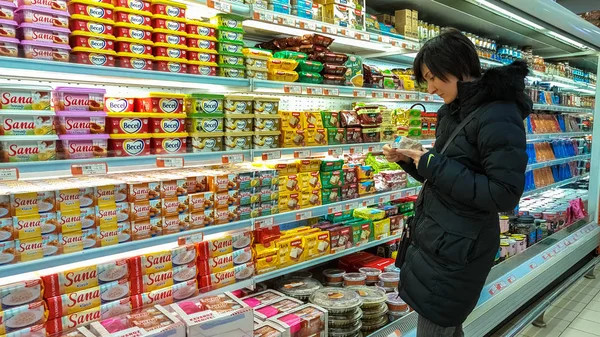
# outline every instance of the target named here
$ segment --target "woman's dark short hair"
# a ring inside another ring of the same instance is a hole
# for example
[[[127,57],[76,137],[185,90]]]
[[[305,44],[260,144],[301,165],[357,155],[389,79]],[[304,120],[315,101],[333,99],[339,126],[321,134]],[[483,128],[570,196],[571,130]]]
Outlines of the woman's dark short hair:
[[[413,69],[417,83],[422,83],[426,82],[422,69],[422,65],[425,64],[432,74],[444,81],[448,80],[447,74],[450,74],[462,80],[468,77],[477,78],[481,76],[481,68],[479,59],[474,44],[458,30],[453,28],[449,28],[442,31],[440,35],[429,40],[425,43],[415,58],[413,64]]]

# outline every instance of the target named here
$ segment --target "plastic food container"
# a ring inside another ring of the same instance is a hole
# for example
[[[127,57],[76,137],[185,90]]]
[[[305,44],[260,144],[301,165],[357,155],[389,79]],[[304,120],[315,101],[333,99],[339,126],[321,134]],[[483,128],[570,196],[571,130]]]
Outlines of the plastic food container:
[[[362,318],[363,314],[359,307],[354,309],[355,310],[342,313],[330,314],[328,318],[328,325],[330,329],[334,328],[344,328],[351,327],[357,324],[357,322],[362,325],[362,323],[358,321]],[[331,329],[330,332],[331,335]]]
[[[272,58],[268,60],[268,69],[271,70],[287,70],[291,71],[295,69],[298,65],[298,61],[291,59],[286,59]]]
[[[113,134],[129,135],[136,134],[145,134],[149,132],[149,118],[145,114],[135,113],[108,113],[108,133]]]
[[[344,287],[350,286],[354,286],[365,285],[367,276],[365,274],[359,273],[347,273],[343,275],[343,283]]]
[[[187,7],[186,5],[174,1],[164,0],[153,0],[151,3],[151,10],[154,14],[158,14],[167,16],[172,17],[185,18],[185,14]]]
[[[348,57],[346,54],[327,52],[322,52],[314,55],[315,60],[316,60],[323,63],[336,64],[343,64],[347,61]]]
[[[381,274],[381,270],[374,268],[364,267],[359,269],[359,272],[364,274],[368,277],[367,278],[366,280],[367,284],[373,284],[379,281],[379,275]]]
[[[111,50],[96,50],[89,48],[79,47],[75,47],[72,51],[72,56],[76,63],[93,65],[100,66],[108,66],[112,67],[115,66],[115,59],[116,53]]]
[[[182,59],[187,60],[187,47],[179,45],[176,46],[159,42],[154,44],[154,55],[157,57],[163,57],[177,59]]]
[[[389,311],[392,312],[407,312],[410,310],[408,304],[407,304],[402,300],[398,294],[398,293],[393,292],[386,295],[386,302],[388,306]]]
[[[217,59],[217,52],[213,50],[209,50],[189,47],[188,52],[188,59],[191,61],[196,61],[214,64],[215,68],[217,65],[216,63]]]
[[[119,22],[114,24],[115,30],[115,36],[118,38],[129,38],[135,40],[143,40],[152,41],[152,27],[143,26],[131,25],[133,24]]]
[[[363,308],[363,319],[362,317],[363,322],[375,321],[380,319],[381,317],[385,317],[387,312],[388,312],[388,308],[386,303],[381,303],[380,305],[368,308]]]
[[[248,69],[247,68],[246,73],[247,78],[251,78],[259,80],[268,80],[268,71],[257,70],[253,69]]]
[[[71,33],[70,37],[71,45],[75,47],[79,47],[88,48],[96,50],[114,50],[115,45],[114,44],[115,38],[111,35],[101,34],[103,35],[80,31],[76,31]]]
[[[261,69],[266,71],[267,69],[268,71],[268,63],[270,58],[266,56],[246,56],[245,63],[246,67],[252,67],[252,68],[257,70]]]
[[[262,97],[258,97],[253,100],[253,113],[256,114],[277,115],[279,112],[279,102],[280,102],[279,98]],[[259,117],[261,116],[256,116]]]
[[[213,41],[217,41],[216,32],[217,26],[213,24],[208,23],[195,20],[187,20],[186,30],[189,35],[196,36],[197,39],[201,39]]]
[[[152,113],[175,114],[182,114],[184,111],[184,102],[185,94],[180,94],[162,93],[150,92],[147,97],[135,99],[135,111],[143,113]]]
[[[63,0],[56,0],[52,1],[44,0],[18,0],[17,2],[18,6],[28,5],[45,8],[57,10],[62,11],[67,11],[67,1]]]
[[[304,72],[317,73],[321,72],[323,69],[323,65],[321,62],[302,59],[298,61],[298,63],[300,71]]]
[[[178,73],[187,73],[187,61],[182,59],[177,59],[165,57],[155,57],[156,66],[156,70],[165,72]]]
[[[207,62],[193,61],[188,61],[188,73],[190,74],[206,76],[217,76],[217,72],[218,72],[216,64]]]
[[[174,45],[187,46],[187,34],[183,32],[175,31],[171,31],[163,29],[156,28],[153,32],[153,40],[155,43],[159,42],[167,44]]]
[[[53,100],[54,102],[54,107],[56,111],[97,111],[104,112],[104,96],[107,90],[103,89],[70,87],[57,87],[54,92]]]
[[[18,57],[18,50],[19,40],[14,38],[0,37],[0,56]],[[25,53],[25,57],[29,58],[42,59],[46,59],[46,57],[52,57],[52,53],[48,51],[48,48],[33,47],[31,45],[24,47]],[[67,61],[68,59],[68,51],[67,53]],[[53,57],[48,59],[53,60]],[[51,55],[45,55],[49,53]],[[30,41],[24,41],[27,42],[32,42]]]
[[[346,273],[347,272],[341,269],[327,269],[323,271],[323,276],[325,277],[325,281],[331,283],[342,283],[343,281],[343,277]]]
[[[389,288],[396,289],[398,286],[398,282],[399,284],[400,277],[398,273],[390,272],[384,272],[379,275],[379,285],[384,288]]]
[[[235,54],[225,53],[220,53],[218,59],[218,63],[227,66],[243,66],[245,65],[244,58],[243,56],[239,56]]]
[[[24,23],[31,23],[65,28],[69,28],[69,13],[64,11],[55,10],[42,7],[22,5],[15,11],[15,17],[17,22]]]
[[[104,96],[104,107],[106,112],[119,113],[130,113],[134,112],[134,108],[135,106],[133,98],[119,97],[110,97]]]
[[[299,82],[306,83],[319,84],[323,82],[323,78],[320,73],[304,72],[300,72],[298,73],[299,77]]]
[[[342,65],[332,64],[327,63],[323,65],[323,73],[326,74],[336,75],[341,76],[345,74],[347,69],[348,68]]]
[[[115,7],[115,22],[126,23],[131,24],[137,26],[144,26],[152,28],[152,13],[139,10],[132,9],[124,7]]]
[[[27,23],[22,23],[18,28],[18,35],[21,40],[28,40],[40,42],[62,44],[69,45],[69,37],[70,31],[68,28],[54,27],[37,24]],[[0,31],[0,36],[2,36],[3,27]],[[12,33],[14,34],[14,30]]]
[[[187,151],[187,139],[188,133],[183,132],[181,133],[158,133],[152,134],[151,145],[151,152],[154,154],[170,154],[183,153]]]
[[[111,155],[116,157],[141,156],[150,155],[151,151],[151,134],[142,135],[144,134],[111,134],[108,143],[108,148]]]
[[[224,41],[220,41],[217,45],[217,51],[220,53],[224,53],[241,54],[244,47],[243,43],[229,43]]]
[[[279,51],[274,53],[274,57],[276,58],[285,59],[300,60],[304,60],[308,59],[308,55],[306,53],[290,51]]]
[[[71,0],[68,4],[68,9],[71,14],[76,14],[80,15],[89,16],[97,19],[114,20],[114,6],[110,4],[88,0]]]
[[[223,111],[223,103],[224,97],[223,95],[207,94],[192,94],[190,95],[185,95],[185,107],[187,114],[218,114],[217,118],[218,117],[222,117]]]
[[[228,133],[225,133],[224,141],[225,145],[225,151],[234,150],[249,150],[252,146],[253,136],[253,132],[232,132]]]
[[[386,325],[388,324],[388,320],[387,316],[381,316],[379,319],[366,321],[364,319],[364,314],[363,317],[363,325],[361,329],[362,334],[366,336],[380,329]]]
[[[178,115],[166,114],[160,114],[150,114],[150,125],[149,132],[156,134],[166,134],[185,133],[186,124],[185,123],[185,116],[179,117]]]
[[[68,62],[70,58],[70,52],[71,48],[68,45],[51,43],[45,43],[41,42],[24,40],[20,42],[23,49],[24,56],[27,58],[36,59],[57,61],[64,62]],[[9,48],[13,44],[10,42],[3,42],[4,38],[0,39],[0,45],[4,44],[3,48]]]
[[[243,66],[232,66],[221,64],[219,64],[219,76],[223,77],[236,78],[245,78],[246,76],[245,67]]]
[[[345,82],[345,77],[343,76],[327,74],[324,74],[323,77],[323,84],[332,85],[343,85]]]
[[[311,294],[309,298],[310,302],[326,309],[331,313],[335,314],[339,313],[352,312],[362,305],[362,300],[358,294],[355,291],[341,288],[337,288],[325,287],[317,290]]]
[[[47,111],[41,111],[39,115],[25,115],[19,114],[19,110],[14,112],[4,113],[0,116],[0,135],[5,136],[21,136],[25,139],[31,136],[53,135],[56,134],[54,119],[51,112]]]
[[[240,16],[231,14],[217,14],[215,17],[211,18],[211,23],[217,25],[215,26],[224,27],[230,29],[235,29],[242,30],[243,26],[242,25],[244,19]]]
[[[56,160],[56,142],[57,136],[52,135],[50,136],[30,136],[26,137],[20,136],[4,136],[0,138],[1,152],[3,162],[17,162],[40,161]]]
[[[16,38],[16,34],[17,24],[15,21],[11,20],[0,19],[0,37],[11,38]],[[67,44],[68,42],[68,34],[67,36]],[[21,37],[21,39],[26,39],[22,37]],[[42,25],[42,27],[46,27],[44,26]]]
[[[138,11],[142,11],[150,14],[151,16],[151,1],[137,0],[116,0],[115,2],[115,6],[119,7],[126,8]]]
[[[117,57],[119,60],[119,66],[123,68],[137,69],[142,70],[153,70],[154,68],[153,62],[154,58],[153,56],[145,54],[121,53],[117,53]]]
[[[268,79],[270,80],[279,81],[290,82],[294,82],[298,80],[298,73],[294,71],[278,70],[269,70],[268,75]]]
[[[271,51],[266,49],[252,48],[243,48],[241,52],[245,55],[244,56],[252,58],[252,57],[256,57],[265,58],[263,57],[269,58],[273,57],[273,55]]]
[[[223,140],[224,132],[214,132],[212,133],[190,133],[189,135],[190,141],[188,141],[188,147],[192,153],[221,151],[223,151]]]
[[[104,112],[90,112],[86,113],[65,111],[60,111],[56,113],[57,115],[57,132],[62,135],[87,134],[101,134],[106,132],[106,117]]]
[[[224,127],[226,133],[233,132],[249,132],[253,131],[253,125],[254,115],[250,114],[227,114],[224,119]]]
[[[175,31],[187,34],[186,27],[186,20],[182,18],[165,16],[165,15],[156,14],[152,18],[152,26],[156,29],[161,29],[169,31]]]
[[[281,126],[281,117],[278,115],[259,115],[255,117],[254,131],[259,132],[263,132],[267,131],[271,132],[275,131],[279,131]]]
[[[308,299],[309,296],[317,290],[322,288],[322,284],[318,281],[312,278],[285,278],[276,282],[274,289],[288,296],[302,300]]]
[[[253,143],[254,149],[265,149],[280,148],[280,137],[281,133],[278,131],[274,131],[270,132],[254,132]]]
[[[355,321],[354,324],[350,325],[346,327],[338,328],[334,328],[330,327],[328,332],[328,336],[333,337],[340,337],[355,336],[360,335],[360,331],[362,328],[362,322],[360,321]]]
[[[225,114],[252,114],[252,97],[246,96],[238,96],[233,95],[224,97],[224,110]]]
[[[97,34],[101,34],[114,35],[114,21],[109,20],[97,19],[90,17],[76,14],[71,16],[70,25],[71,31],[84,31]]]
[[[223,115],[219,114],[193,114],[188,116],[186,122],[186,126],[187,132],[193,133],[198,132],[210,133],[215,132],[223,132]]]
[[[105,134],[83,135],[70,134],[72,135],[63,135],[59,136],[60,141],[58,149],[59,153],[66,159],[75,159],[98,158],[108,157],[108,140],[109,135]]]
[[[115,44],[115,48],[118,54],[122,53],[129,54],[153,56],[152,52],[153,50],[153,42],[145,40],[136,40],[128,38],[117,38]]]

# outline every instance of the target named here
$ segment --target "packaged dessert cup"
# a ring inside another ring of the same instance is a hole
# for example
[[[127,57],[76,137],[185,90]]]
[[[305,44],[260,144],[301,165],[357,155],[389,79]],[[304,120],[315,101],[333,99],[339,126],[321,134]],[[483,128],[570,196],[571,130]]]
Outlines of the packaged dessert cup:
[[[17,32],[19,39],[24,40],[34,41],[48,43],[64,44],[69,45],[69,37],[70,31],[68,28],[56,27],[30,23],[23,23],[18,26]],[[2,31],[11,33],[5,28],[0,29],[0,36],[3,36]]]
[[[354,286],[365,285],[367,276],[365,274],[359,273],[347,273],[343,275],[343,284],[345,287],[350,286]]]
[[[398,293],[394,292],[386,294],[386,302],[388,306],[389,312],[400,313],[406,313],[410,311],[410,309],[408,305],[405,301],[401,299]]]
[[[149,133],[149,118],[147,114],[139,113],[108,113],[108,125],[107,129],[109,134],[119,134],[128,135],[145,134]]]
[[[118,63],[120,67],[125,68],[143,70],[154,70],[154,56],[146,54],[137,54],[121,52],[117,53],[117,57]]]
[[[206,152],[223,151],[223,141],[224,133],[222,132],[205,133],[201,132],[194,133],[189,133],[188,148],[190,152],[197,153]]]
[[[63,62],[68,62],[70,58],[71,47],[64,44],[48,43],[33,41],[25,40],[21,41],[21,45],[23,52],[24,57],[34,59],[49,60]]]
[[[37,6],[21,5],[15,12],[16,21],[20,23],[31,23],[57,27],[68,28],[69,26],[69,12],[51,9]]]
[[[11,38],[16,38],[17,36],[17,25],[16,21],[12,20],[0,19],[0,37]],[[67,43],[68,41],[68,35],[67,37]],[[20,38],[23,39],[25,38]]]
[[[55,111],[95,111],[104,112],[104,97],[106,90],[102,88],[90,88],[68,87],[56,87],[54,91],[53,99]]]
[[[341,269],[327,269],[323,271],[323,275],[325,279],[326,282],[331,283],[340,283],[340,285],[343,281],[343,277],[346,273],[347,272]]]
[[[191,74],[205,76],[217,76],[218,71],[218,67],[215,63],[195,61],[188,60],[188,73]]]
[[[40,161],[56,160],[56,140],[59,138],[55,135],[47,135],[45,136],[32,136],[28,137],[16,136],[1,136],[0,140],[2,159],[3,162],[17,162]]]
[[[112,50],[97,50],[89,48],[75,47],[72,51],[72,60],[76,63],[92,65],[99,66],[115,67],[116,53]]]
[[[59,135],[60,143],[59,141],[58,151],[62,158],[67,159],[76,159],[99,158],[107,157],[108,153],[108,141],[109,135],[105,134],[71,134],[67,135]]]
[[[106,113],[102,112],[93,112],[83,113],[75,111],[59,111],[56,113],[57,117],[57,131],[59,135],[90,134],[102,134],[106,132]]]
[[[398,288],[399,280],[400,278],[398,273],[390,272],[386,272],[379,275],[379,286],[385,288],[383,289],[389,290],[389,289],[393,290]]]
[[[380,270],[376,268],[362,267],[364,268],[359,268],[359,272],[365,274],[367,277],[366,281],[367,285],[373,285],[379,281],[379,275],[381,274],[381,270]]]
[[[108,148],[111,156],[122,157],[151,155],[151,134],[111,134],[108,143]]]
[[[187,150],[187,139],[188,133],[184,132],[179,133],[160,133],[152,134],[151,146],[151,150],[153,154],[168,154],[185,153]]]
[[[18,55],[18,50],[19,40],[15,38],[0,37],[0,56],[17,57]],[[36,58],[37,54],[32,53],[31,48],[28,48],[29,52],[25,57],[32,58]]]

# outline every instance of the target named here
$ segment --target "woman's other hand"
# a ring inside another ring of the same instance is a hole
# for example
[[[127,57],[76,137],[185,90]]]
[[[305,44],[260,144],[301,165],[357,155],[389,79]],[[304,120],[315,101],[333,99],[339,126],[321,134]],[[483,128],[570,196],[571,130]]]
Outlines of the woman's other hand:
[[[419,167],[419,162],[421,158],[426,152],[424,151],[418,150],[402,149],[398,149],[397,152],[401,155],[412,159],[414,163],[417,168]]]
[[[399,152],[399,151],[400,150],[392,148],[389,144],[385,144],[383,148],[383,152],[385,157],[388,162],[395,162],[393,163],[401,162],[408,163],[410,158]]]

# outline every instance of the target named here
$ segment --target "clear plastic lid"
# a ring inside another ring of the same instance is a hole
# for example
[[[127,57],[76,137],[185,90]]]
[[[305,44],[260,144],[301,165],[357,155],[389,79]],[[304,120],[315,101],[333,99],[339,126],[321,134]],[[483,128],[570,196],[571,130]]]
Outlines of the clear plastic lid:
[[[392,272],[384,272],[386,273],[381,273],[379,276],[379,280],[383,281],[384,282],[398,282],[400,279],[400,277],[398,273]]]
[[[360,321],[355,321],[353,325],[347,326],[348,327],[332,328],[330,327],[328,332],[328,336],[333,337],[350,337],[354,336],[361,330],[362,326],[362,322]]]
[[[355,291],[358,295],[362,298],[363,302],[362,308],[369,308],[379,306],[386,301],[386,293],[382,290],[375,287],[363,286],[351,286],[346,288],[346,289]]]
[[[393,272],[398,273],[400,272],[400,268],[397,267],[393,264],[386,266],[384,269],[385,272]]]
[[[366,280],[367,275],[360,273],[347,273],[343,275],[343,279],[346,281],[362,281]]]
[[[373,320],[377,319],[381,316],[385,315],[388,311],[388,307],[386,303],[380,303],[382,304],[367,309],[363,308],[363,316],[362,320],[365,321]]]
[[[362,323],[363,325],[361,329],[361,331],[366,332],[371,332],[379,329],[386,325],[388,323],[388,319],[387,315],[384,315],[376,319],[371,320],[367,320],[363,317]]]
[[[364,267],[359,269],[359,272],[364,274],[368,276],[377,276],[381,274],[381,270],[380,270],[376,268]]]
[[[310,278],[286,278],[277,282],[275,288],[279,291],[287,295],[294,296],[309,296],[317,290],[322,288],[322,284],[318,281],[314,279]]]
[[[327,277],[341,277],[346,274],[346,271],[341,269],[327,269],[323,271],[323,275]]]
[[[351,311],[363,304],[362,300],[355,291],[350,290],[343,288],[326,287],[315,291],[309,298],[310,302],[326,309],[330,312],[346,312]]]
[[[400,298],[399,294],[394,292],[395,293],[388,293],[386,297],[386,303],[388,304],[388,308],[392,311],[404,312],[408,310],[409,310],[408,304],[406,304],[406,302]]]
[[[328,323],[330,328],[347,327],[352,325],[363,317],[363,313],[360,308],[356,308],[352,311],[346,312],[344,313],[330,314],[328,318]]]

